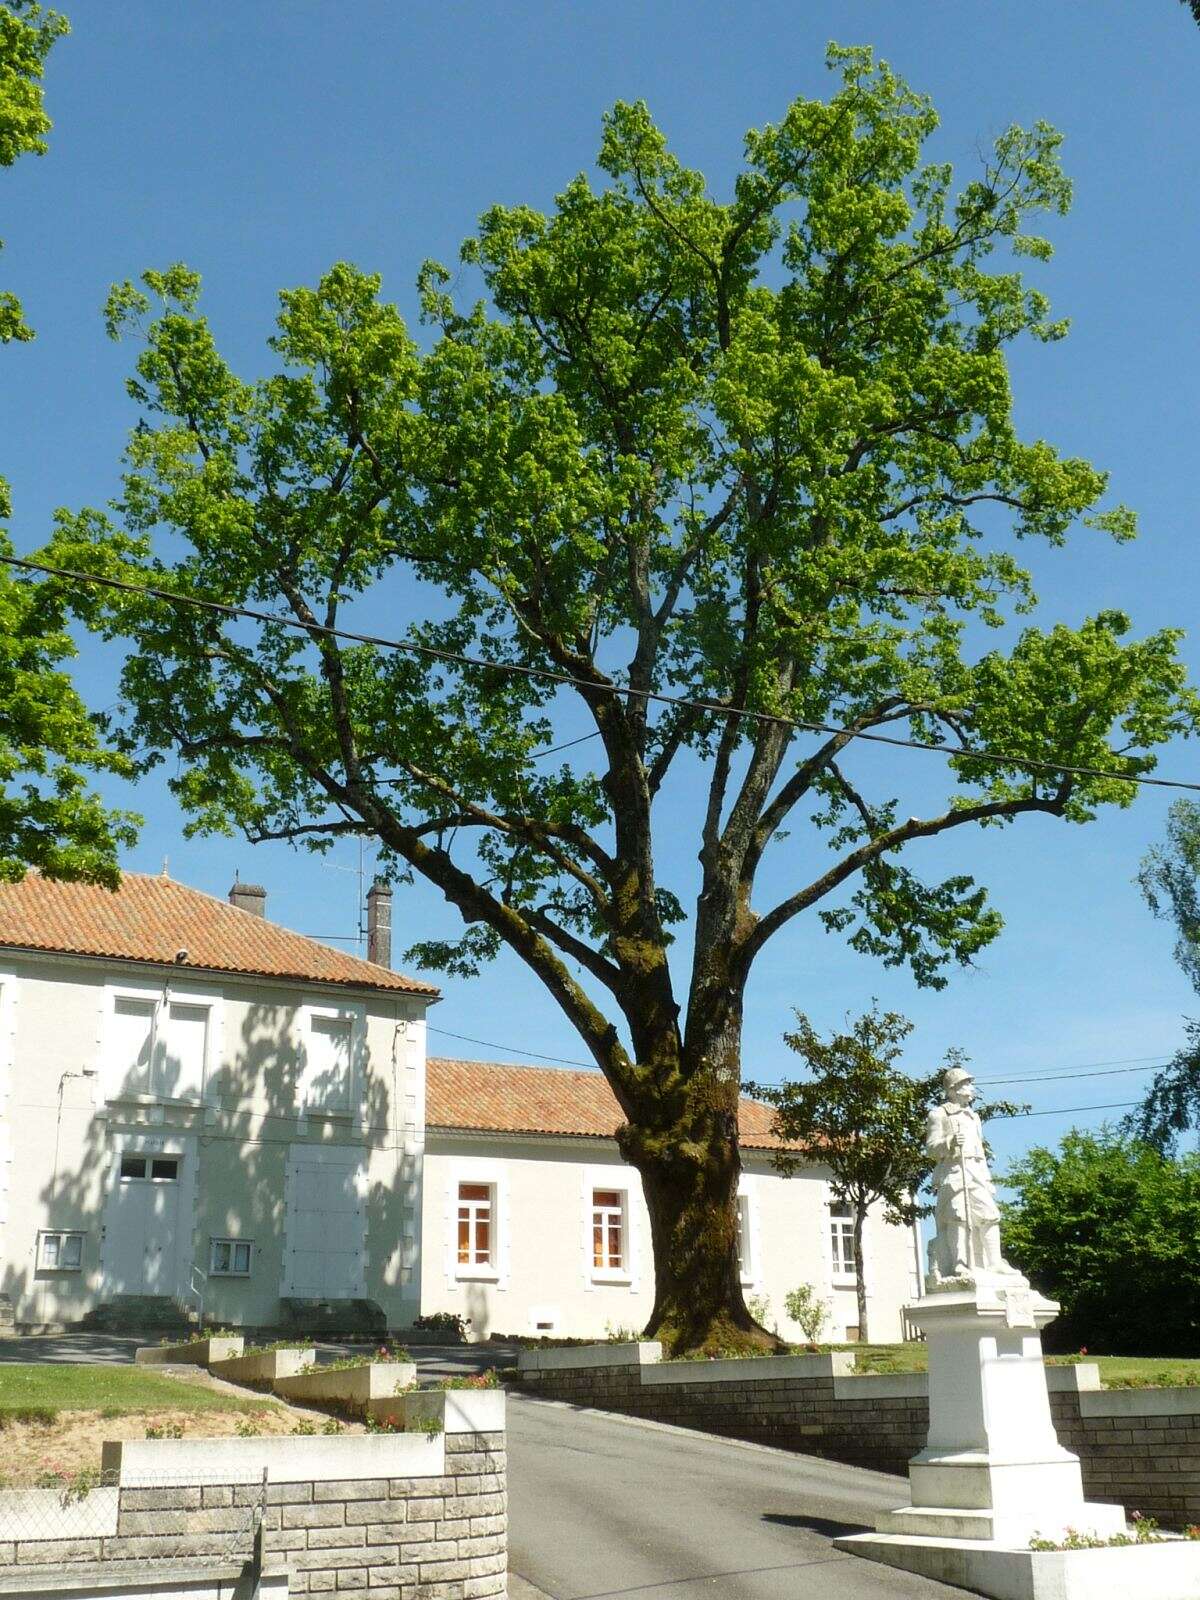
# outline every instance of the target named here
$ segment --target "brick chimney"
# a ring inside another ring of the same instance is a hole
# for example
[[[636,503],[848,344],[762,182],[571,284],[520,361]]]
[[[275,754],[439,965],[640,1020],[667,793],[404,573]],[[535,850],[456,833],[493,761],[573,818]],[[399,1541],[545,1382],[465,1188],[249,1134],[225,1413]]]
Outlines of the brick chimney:
[[[367,895],[367,959],[373,963],[390,968],[391,960],[392,889],[390,884],[381,879],[376,879]]]
[[[236,878],[228,893],[229,903],[237,908],[265,919],[266,891],[262,886],[243,883]]]

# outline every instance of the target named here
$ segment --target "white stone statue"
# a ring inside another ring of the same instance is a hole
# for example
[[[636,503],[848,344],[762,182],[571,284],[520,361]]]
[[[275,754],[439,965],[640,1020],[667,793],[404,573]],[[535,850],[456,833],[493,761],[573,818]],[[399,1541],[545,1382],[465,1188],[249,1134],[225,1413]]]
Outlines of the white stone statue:
[[[944,1103],[932,1108],[927,1119],[925,1150],[936,1162],[932,1177],[936,1198],[935,1215],[936,1233],[929,1246],[929,1272],[925,1292],[995,1283],[1028,1286],[1028,1281],[1002,1258],[999,1229],[1000,1214],[986,1155],[980,1118],[971,1106],[976,1092],[972,1074],[955,1066],[943,1074]]]

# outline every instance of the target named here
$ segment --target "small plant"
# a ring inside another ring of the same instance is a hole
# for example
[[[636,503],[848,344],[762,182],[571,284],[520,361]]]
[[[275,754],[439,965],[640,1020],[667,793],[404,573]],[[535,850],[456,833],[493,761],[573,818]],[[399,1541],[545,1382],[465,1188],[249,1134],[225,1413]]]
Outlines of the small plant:
[[[316,1435],[317,1429],[314,1422],[308,1420],[304,1420],[297,1423],[293,1430],[293,1436],[311,1436]]]
[[[1029,1547],[1032,1551],[1046,1552],[1129,1547],[1137,1545],[1167,1542],[1166,1537],[1161,1533],[1157,1519],[1133,1510],[1130,1517],[1133,1533],[1123,1532],[1106,1537],[1069,1528],[1061,1540],[1053,1540],[1036,1535],[1030,1540]]]
[[[315,1372],[331,1372],[352,1370],[378,1363],[406,1363],[412,1361],[408,1350],[399,1346],[392,1348],[382,1346],[373,1351],[366,1351],[342,1357],[332,1361],[307,1363],[300,1370],[302,1376]]]
[[[454,1376],[442,1380],[435,1386],[438,1391],[480,1390],[495,1390],[501,1387],[497,1373],[493,1368],[477,1374]]]
[[[807,1342],[814,1344],[818,1342],[829,1320],[829,1309],[827,1303],[819,1298],[813,1286],[804,1282],[787,1293],[784,1301],[786,1313],[800,1328]]]
[[[63,1507],[82,1500],[100,1483],[100,1473],[94,1468],[71,1470],[59,1463],[46,1460],[43,1465],[45,1469],[34,1478],[35,1487],[59,1490],[60,1502]]]
[[[158,1424],[151,1424],[146,1427],[145,1436],[148,1440],[179,1439],[183,1437],[184,1430],[182,1424],[178,1422]]]
[[[413,1326],[415,1330],[427,1331],[446,1335],[450,1342],[465,1342],[471,1319],[449,1310],[419,1316],[414,1319]]]
[[[763,1327],[778,1335],[778,1328],[773,1316],[770,1298],[764,1295],[754,1295],[746,1297],[746,1307],[753,1319]]]
[[[386,1434],[401,1433],[405,1431],[403,1421],[398,1419],[390,1418],[379,1418],[368,1414],[364,1419],[364,1428],[367,1433],[376,1434]]]
[[[344,1425],[334,1417],[328,1417],[322,1426],[321,1431],[322,1435],[337,1435],[344,1432]]]
[[[235,1426],[235,1435],[242,1438],[260,1437],[262,1431],[262,1419],[256,1416],[250,1418],[239,1420]]]
[[[15,1423],[31,1424],[37,1426],[49,1426],[58,1420],[59,1413],[55,1408],[40,1406],[31,1406],[27,1407],[17,1407],[0,1412],[0,1431]]]
[[[640,1335],[636,1329],[605,1322],[605,1341],[611,1343],[635,1343],[639,1341]]]
[[[1192,1524],[1185,1525],[1183,1532],[1183,1539],[1190,1541],[1200,1541],[1200,1524]]]

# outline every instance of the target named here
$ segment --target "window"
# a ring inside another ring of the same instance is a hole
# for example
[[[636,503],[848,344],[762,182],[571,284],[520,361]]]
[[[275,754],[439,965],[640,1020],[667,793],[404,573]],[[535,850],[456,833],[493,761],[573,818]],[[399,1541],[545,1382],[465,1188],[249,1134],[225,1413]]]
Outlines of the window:
[[[121,1157],[120,1170],[121,1182],[135,1181],[178,1182],[180,1158],[176,1156],[164,1157],[150,1157],[139,1155],[126,1155]]]
[[[831,1228],[831,1251],[834,1276],[854,1276],[856,1272],[856,1262],[854,1244],[854,1226],[852,1209],[848,1203],[834,1201],[830,1206]]]
[[[210,1005],[120,994],[115,1000],[109,1044],[109,1064],[117,1093],[176,1099],[199,1098],[203,1092],[209,1049]]]
[[[491,1185],[483,1183],[461,1182],[458,1187],[457,1238],[457,1261],[460,1268],[490,1268],[494,1265],[493,1246],[493,1189]]]
[[[212,1238],[210,1249],[210,1272],[217,1276],[250,1276],[252,1241]]]
[[[305,1108],[335,1112],[346,1112],[349,1106],[351,1071],[352,1018],[348,1016],[310,1013],[302,1084],[303,1100]]]
[[[750,1196],[743,1194],[737,1197],[737,1249],[740,1281],[745,1284],[754,1282],[754,1276],[750,1221]]]
[[[621,1190],[594,1189],[592,1193],[592,1249],[593,1271],[599,1273],[621,1273],[625,1268],[624,1194]]]
[[[43,1232],[39,1235],[38,1256],[39,1269],[61,1271],[81,1271],[82,1262],[84,1234],[80,1232],[56,1232]]]

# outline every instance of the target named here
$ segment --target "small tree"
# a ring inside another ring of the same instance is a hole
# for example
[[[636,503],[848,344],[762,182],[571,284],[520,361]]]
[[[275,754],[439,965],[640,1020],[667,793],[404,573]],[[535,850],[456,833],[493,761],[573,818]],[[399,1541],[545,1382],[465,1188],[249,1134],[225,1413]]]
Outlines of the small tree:
[[[923,1077],[912,1077],[896,1065],[913,1024],[899,1012],[880,1012],[875,1003],[871,1010],[847,1024],[847,1029],[823,1040],[803,1013],[796,1011],[797,1029],[784,1035],[786,1045],[803,1057],[812,1081],[786,1081],[777,1086],[747,1085],[747,1092],[776,1108],[775,1133],[800,1148],[777,1151],[773,1159],[778,1170],[788,1175],[811,1162],[815,1154],[831,1170],[833,1194],[852,1209],[859,1338],[870,1338],[862,1242],[865,1219],[871,1206],[882,1204],[886,1221],[907,1225],[931,1209],[918,1196],[933,1165],[925,1153],[926,1112],[940,1092],[942,1071],[965,1058],[951,1050],[942,1069]],[[1017,1113],[1021,1109],[1006,1101],[976,1107],[981,1117]]]
[[[829,1310],[825,1301],[820,1298],[812,1285],[803,1283],[785,1295],[785,1308],[788,1316],[798,1324],[807,1341],[811,1343],[817,1343],[828,1319]]]

